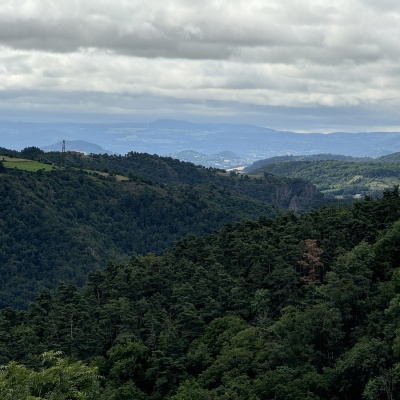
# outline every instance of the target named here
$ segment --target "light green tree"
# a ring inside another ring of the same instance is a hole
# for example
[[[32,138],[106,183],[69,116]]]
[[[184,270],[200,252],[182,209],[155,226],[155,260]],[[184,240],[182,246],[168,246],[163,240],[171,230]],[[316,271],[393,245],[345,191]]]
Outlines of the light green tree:
[[[14,361],[0,367],[0,398],[6,400],[40,400],[44,399],[61,400],[88,400],[97,398],[99,391],[99,377],[97,373],[97,368],[87,366],[80,361],[74,362],[62,357],[60,352],[49,351],[42,355],[44,367],[38,371],[32,370]]]

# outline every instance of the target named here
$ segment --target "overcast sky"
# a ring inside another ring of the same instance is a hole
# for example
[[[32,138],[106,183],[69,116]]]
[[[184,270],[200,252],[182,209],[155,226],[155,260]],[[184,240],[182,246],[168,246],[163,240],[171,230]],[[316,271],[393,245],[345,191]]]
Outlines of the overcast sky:
[[[400,130],[400,1],[395,0],[163,0],[2,0],[0,10],[0,120],[146,121],[159,118],[185,119],[195,122],[218,121],[251,123],[278,129],[302,131],[369,130]]]

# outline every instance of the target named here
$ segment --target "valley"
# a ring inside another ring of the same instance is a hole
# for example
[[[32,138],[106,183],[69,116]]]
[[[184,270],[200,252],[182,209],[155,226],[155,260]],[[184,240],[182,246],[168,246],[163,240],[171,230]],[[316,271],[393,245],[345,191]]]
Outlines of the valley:
[[[0,156],[3,171],[0,175],[0,195],[3,203],[0,213],[2,250],[0,255],[1,293],[0,307],[25,308],[37,291],[43,288],[54,289],[58,281],[71,281],[80,286],[84,285],[88,273],[105,267],[108,262],[121,262],[136,254],[145,254],[149,252],[160,254],[177,240],[187,235],[199,235],[221,228],[224,224],[237,222],[243,219],[255,219],[262,215],[273,217],[286,208],[305,209],[322,202],[322,196],[310,183],[297,179],[245,179],[245,177],[153,155],[133,153],[124,157],[104,155],[83,156],[69,152],[65,157],[66,167],[60,167],[61,153],[45,153],[37,148],[31,147],[23,150],[18,157]],[[25,159],[20,156],[29,156],[42,160]]]
[[[36,147],[26,147],[21,151],[2,149],[0,157],[0,359],[0,395],[12,390],[33,394],[58,386],[50,376],[69,377],[69,386],[77,385],[92,400],[278,399],[283,400],[377,399],[386,397],[387,379],[394,389],[400,387],[399,370],[399,250],[400,192],[395,179],[398,175],[397,153],[371,160],[325,154],[261,160],[242,173],[198,166],[169,157],[133,152],[124,155],[45,152]],[[354,200],[363,187],[369,188]],[[79,379],[84,373],[84,385]]]

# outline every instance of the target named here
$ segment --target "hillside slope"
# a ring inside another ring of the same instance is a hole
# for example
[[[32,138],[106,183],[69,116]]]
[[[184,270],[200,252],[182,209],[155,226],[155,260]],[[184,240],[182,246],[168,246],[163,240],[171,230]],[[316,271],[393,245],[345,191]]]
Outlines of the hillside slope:
[[[129,152],[126,156],[95,155],[83,156],[67,153],[65,162],[67,166],[123,175],[132,179],[165,184],[213,185],[280,207],[287,208],[291,207],[303,211],[318,206],[323,202],[323,197],[313,185],[302,179],[279,178],[271,176],[260,177],[256,179],[251,179],[247,176],[239,175],[216,169],[197,166],[191,163],[179,161],[170,157],[163,157],[142,153]],[[40,156],[50,162],[58,163],[60,159],[60,153],[47,153]]]
[[[365,162],[359,161],[355,162],[330,160],[328,161],[289,161],[270,163],[264,164],[258,168],[252,170],[251,174],[257,175],[272,174],[278,176],[294,178],[307,180],[317,186],[325,195],[338,196],[346,195],[350,196],[357,195],[381,195],[383,190],[400,184],[400,163],[381,162],[373,161]]]
[[[82,171],[65,170],[39,171],[35,173],[6,169],[0,176],[0,240],[1,244],[0,261],[0,308],[10,305],[23,307],[39,288],[55,286],[59,280],[72,281],[82,286],[88,272],[103,267],[110,261],[121,261],[136,253],[161,252],[179,238],[188,234],[201,234],[244,218],[255,218],[261,215],[274,215],[276,211],[272,206],[217,187],[179,185],[169,186],[130,181],[118,182],[114,179],[91,175]]]
[[[332,161],[355,162],[374,162],[376,159],[365,157],[357,157],[341,155],[337,154],[323,153],[324,154],[302,155],[292,155],[278,156],[272,157],[265,159],[261,159],[253,163],[245,168],[243,172],[249,173],[263,167],[265,165],[269,164],[273,164],[281,162],[306,161]],[[377,160],[383,159],[387,156],[383,156]]]
[[[355,400],[398,399],[400,391],[400,271],[399,267],[400,193],[395,189],[384,193],[382,199],[357,201],[352,207],[324,208],[300,215],[289,213],[272,220],[265,217],[228,226],[201,237],[187,237],[161,256],[138,256],[121,265],[112,265],[91,275],[83,291],[79,291],[72,285],[61,284],[56,293],[42,292],[26,311],[18,313],[7,308],[0,313],[0,361],[6,363],[13,359],[32,367],[41,368],[40,352],[54,349],[99,368],[101,392],[95,399],[184,400],[188,399],[317,400],[351,399]]]

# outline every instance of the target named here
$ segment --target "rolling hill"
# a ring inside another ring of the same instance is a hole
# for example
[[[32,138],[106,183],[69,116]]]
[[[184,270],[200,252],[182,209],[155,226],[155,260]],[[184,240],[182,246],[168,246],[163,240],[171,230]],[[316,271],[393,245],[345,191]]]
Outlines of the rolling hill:
[[[11,306],[22,309],[38,290],[45,288],[54,288],[59,281],[71,281],[79,286],[83,285],[89,272],[103,268],[109,262],[119,262],[137,254],[152,252],[159,254],[177,240],[187,235],[201,235],[228,223],[233,223],[243,219],[254,219],[262,215],[273,216],[282,208],[305,209],[321,203],[322,196],[313,185],[298,179],[269,177],[265,179],[251,179],[181,162],[177,160],[144,154],[132,154],[125,157],[102,155],[84,156],[68,153],[68,165],[65,169],[53,164],[43,156],[60,160],[60,153],[44,153],[36,148],[27,148],[21,153],[35,155],[46,163],[11,158],[3,164],[0,174],[0,239],[1,243],[0,264],[0,307]],[[30,172],[33,164],[36,172]],[[116,172],[121,174],[120,179],[116,176]],[[48,167],[47,171],[40,166]]]
[[[343,197],[363,196],[368,195],[379,196],[386,189],[400,184],[400,163],[390,162],[395,159],[395,156],[387,156],[381,159],[371,160],[366,162],[362,159],[355,161],[350,160],[346,161],[330,160],[303,161],[300,159],[296,161],[282,161],[276,162],[276,159],[268,160],[264,160],[256,163],[247,169],[249,173],[256,176],[266,174],[273,174],[277,176],[297,178],[306,180],[314,184],[327,196]]]

